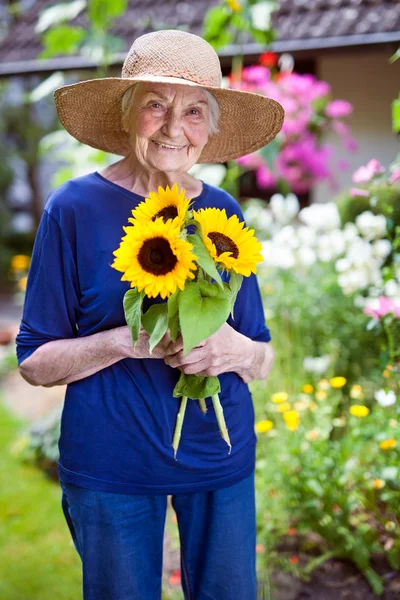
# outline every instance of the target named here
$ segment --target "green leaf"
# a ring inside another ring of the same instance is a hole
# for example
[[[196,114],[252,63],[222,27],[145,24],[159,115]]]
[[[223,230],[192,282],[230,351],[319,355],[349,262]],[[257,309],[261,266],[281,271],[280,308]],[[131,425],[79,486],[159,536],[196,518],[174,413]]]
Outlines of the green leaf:
[[[233,319],[234,317],[234,305],[236,301],[237,295],[240,290],[242,283],[243,279],[243,275],[238,274],[232,271],[230,275],[229,284],[229,286],[231,290],[232,295],[231,300],[231,313]]]
[[[184,345],[184,351],[185,355],[202,341],[208,338],[216,332],[226,321],[230,313],[231,301],[231,293],[228,285],[222,290],[215,284],[210,284],[200,279],[198,282],[190,282],[186,284],[184,291],[179,294],[179,317]]]
[[[144,328],[150,336],[149,345],[150,352],[152,352],[155,347],[166,333],[168,326],[168,305],[165,301],[164,303],[152,305],[142,317],[142,323]]]
[[[198,257],[197,262],[202,269],[219,284],[222,289],[223,284],[219,273],[217,269],[214,261],[210,255],[201,237],[197,234],[187,235],[187,241],[193,245],[193,250],[194,254]],[[201,227],[198,223],[197,226]]]
[[[171,295],[168,301],[168,326],[170,331],[170,335],[173,342],[175,342],[180,332],[179,311],[179,297],[180,291],[178,288],[175,293]]]
[[[46,32],[43,37],[44,51],[40,54],[40,58],[47,58],[61,54],[66,55],[72,55],[77,53],[80,45],[86,35],[85,29],[81,27],[74,27],[67,25],[60,25]]]
[[[124,14],[127,7],[127,0],[89,0],[88,7],[88,13],[89,19],[93,26],[99,28],[106,30],[110,29],[110,21]]]
[[[316,496],[321,497],[323,496],[323,489],[320,483],[315,479],[310,479],[306,481],[306,485],[308,489],[316,495]]]
[[[381,578],[376,571],[371,568],[366,568],[363,572],[375,594],[378,596],[382,595],[384,591],[384,586]]]
[[[173,392],[173,396],[176,397],[186,396],[194,400],[209,397],[220,392],[220,383],[218,377],[209,377],[193,375],[186,375],[182,372]]]
[[[139,293],[136,288],[134,288],[127,291],[124,296],[123,303],[126,322],[131,332],[133,344],[135,345],[139,338],[141,324],[142,304],[144,296],[144,292],[143,291]]]

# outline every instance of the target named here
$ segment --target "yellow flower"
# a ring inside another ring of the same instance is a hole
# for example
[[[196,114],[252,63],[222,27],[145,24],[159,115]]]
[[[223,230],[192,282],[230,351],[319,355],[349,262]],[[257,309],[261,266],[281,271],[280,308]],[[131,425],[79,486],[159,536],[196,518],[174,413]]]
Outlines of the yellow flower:
[[[357,417],[364,417],[368,415],[370,411],[370,410],[367,406],[363,405],[352,405],[349,410],[350,414]]]
[[[271,420],[263,420],[258,422],[255,426],[256,431],[260,433],[264,433],[269,431],[269,430],[273,428],[274,424]]]
[[[19,280],[17,285],[19,290],[23,292],[27,291],[26,290],[27,282],[27,276],[23,277]]]
[[[126,234],[122,239],[119,248],[113,252],[116,258],[111,266],[117,270],[124,273],[120,281],[130,281],[130,287],[137,287],[139,292],[143,290],[148,297],[156,297],[160,294],[162,298],[168,297],[178,289],[183,290],[187,278],[193,279],[194,275],[191,271],[197,268],[194,262],[197,257],[192,252],[192,245],[179,237],[180,230],[177,221],[171,220],[164,222],[161,217],[155,221],[141,222],[134,226],[123,227]]]
[[[158,218],[162,218],[164,222],[170,219],[176,219],[181,229],[185,223],[191,199],[185,198],[185,190],[182,188],[180,192],[176,183],[170,189],[167,185],[165,189],[160,186],[157,192],[150,192],[149,197],[139,204],[132,212],[133,217],[127,220],[134,225],[140,221],[154,221]]]
[[[320,430],[318,429],[314,429],[309,431],[305,434],[306,439],[310,441],[313,441],[319,438],[320,434]]]
[[[397,442],[396,439],[392,438],[391,438],[384,440],[379,444],[381,449],[386,450],[394,448],[397,446]]]
[[[362,391],[362,387],[360,385],[356,384],[352,386],[350,392],[350,397],[354,399],[364,400],[364,395]]]
[[[318,384],[318,388],[325,390],[329,389],[330,385],[328,380],[326,379],[321,379]]]
[[[30,257],[26,255],[14,255],[11,260],[10,267],[13,272],[18,271],[24,271],[28,270],[30,263]]]
[[[327,392],[323,390],[317,390],[317,391],[315,395],[316,399],[320,401],[325,400],[327,397]]]
[[[300,422],[299,415],[296,410],[292,410],[285,412],[283,415],[284,420],[288,429],[292,431],[295,431],[298,427]]]
[[[230,271],[232,270],[241,275],[248,276],[252,273],[257,273],[256,264],[263,261],[261,253],[262,248],[261,244],[254,235],[254,230],[249,228],[234,215],[228,218],[225,211],[215,208],[208,208],[197,211],[193,211],[193,218],[200,223],[203,238],[206,246],[214,261],[226,269]]]
[[[374,479],[372,484],[375,489],[382,489],[385,485],[385,481],[382,479],[376,479],[375,481]]]
[[[309,407],[312,412],[313,412],[318,409],[318,405],[314,402],[311,402]]]
[[[391,376],[391,372],[389,370],[385,369],[383,372],[383,377],[388,378]]]
[[[346,378],[342,377],[335,377],[330,379],[330,385],[334,388],[338,389],[343,387],[346,383],[347,382]]]
[[[389,370],[393,370],[393,365],[388,364],[387,366],[386,364],[386,369]]]
[[[309,394],[311,394],[312,393],[314,389],[312,385],[310,384],[305,384],[302,389],[304,393]]]
[[[278,393],[274,393],[271,398],[272,402],[277,403],[282,403],[287,401],[288,399],[288,394],[285,392],[276,392]]]
[[[276,407],[276,410],[281,413],[287,411],[291,409],[291,404],[287,402],[280,404]]]
[[[226,0],[228,5],[234,13],[235,12],[240,12],[242,9],[242,7],[240,3],[236,0]]]

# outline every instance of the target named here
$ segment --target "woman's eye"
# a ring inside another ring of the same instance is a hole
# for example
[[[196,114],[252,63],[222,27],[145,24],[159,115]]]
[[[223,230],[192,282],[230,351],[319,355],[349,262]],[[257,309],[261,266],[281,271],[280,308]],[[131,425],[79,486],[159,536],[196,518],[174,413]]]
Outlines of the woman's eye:
[[[191,109],[189,110],[191,111],[189,111],[191,115],[198,116],[201,114],[199,109],[195,108]]]

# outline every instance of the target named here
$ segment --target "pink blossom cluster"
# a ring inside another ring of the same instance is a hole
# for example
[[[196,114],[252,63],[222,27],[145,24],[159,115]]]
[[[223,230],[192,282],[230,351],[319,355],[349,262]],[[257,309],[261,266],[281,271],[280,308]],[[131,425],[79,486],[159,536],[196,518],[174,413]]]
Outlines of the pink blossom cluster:
[[[390,313],[392,313],[398,318],[400,318],[400,305],[396,304],[394,300],[385,296],[380,296],[376,308],[368,307],[364,308],[364,313],[378,320]]]
[[[268,165],[259,152],[238,159],[239,164],[256,171],[258,185],[263,188],[274,188],[281,179],[285,180],[293,192],[300,193],[308,191],[316,181],[328,180],[335,190],[335,184],[333,172],[334,166],[340,170],[348,169],[348,162],[340,158],[333,166],[333,148],[321,142],[321,133],[332,131],[338,135],[347,150],[354,151],[357,147],[347,124],[340,120],[352,114],[352,107],[349,102],[342,100],[330,100],[331,90],[329,84],[309,74],[287,73],[277,73],[261,65],[243,68],[240,84],[231,77],[231,87],[236,87],[248,91],[260,93],[279,102],[285,110],[285,118],[282,129],[277,139],[279,148],[272,164]]]

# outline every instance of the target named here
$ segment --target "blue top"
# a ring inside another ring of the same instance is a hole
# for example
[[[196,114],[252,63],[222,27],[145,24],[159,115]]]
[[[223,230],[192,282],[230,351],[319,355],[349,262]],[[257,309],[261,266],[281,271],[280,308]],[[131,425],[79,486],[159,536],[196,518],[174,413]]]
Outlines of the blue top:
[[[177,459],[173,457],[172,439],[180,400],[171,396],[181,371],[167,366],[162,359],[135,359],[127,358],[67,386],[61,424],[59,474],[64,481],[89,489],[130,494],[170,494],[212,490],[232,485],[251,474],[255,460],[254,410],[248,387],[235,372],[220,374],[222,404],[232,446],[231,454],[220,435],[211,399],[207,399],[208,410],[205,416],[195,401],[188,402]],[[23,315],[16,341],[18,365],[41,345],[52,340],[87,336],[124,325],[123,298],[130,284],[121,280],[122,274],[111,267],[114,250],[118,248],[132,210],[145,198],[111,182],[96,172],[69,181],[51,193],[47,201],[36,236],[28,278]],[[234,320],[228,323],[241,333],[254,340],[268,342],[271,338],[265,321],[257,278],[253,275],[244,279],[235,305]],[[235,213],[244,220],[237,200],[222,190],[204,183],[202,193],[194,199],[194,208],[215,207],[225,209],[229,217]]]

